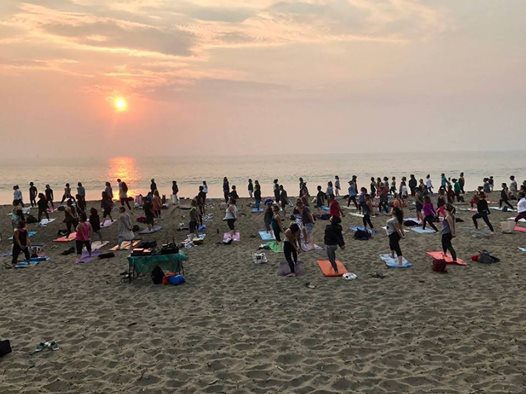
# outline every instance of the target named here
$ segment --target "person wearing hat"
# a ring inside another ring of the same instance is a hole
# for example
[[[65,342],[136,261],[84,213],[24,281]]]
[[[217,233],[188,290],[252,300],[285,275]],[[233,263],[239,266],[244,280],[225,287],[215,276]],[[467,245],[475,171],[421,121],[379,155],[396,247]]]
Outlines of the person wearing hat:
[[[341,219],[338,217],[331,216],[330,223],[326,226],[325,230],[324,241],[326,248],[327,256],[332,267],[335,272],[338,273],[338,270],[336,262],[336,251],[338,246],[342,249],[346,248],[342,232]]]

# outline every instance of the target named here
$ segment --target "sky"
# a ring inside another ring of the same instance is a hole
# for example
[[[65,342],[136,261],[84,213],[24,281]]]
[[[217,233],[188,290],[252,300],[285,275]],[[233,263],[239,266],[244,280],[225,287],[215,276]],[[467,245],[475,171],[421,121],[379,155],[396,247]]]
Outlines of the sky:
[[[526,150],[525,126],[526,110],[526,0],[437,1],[391,0],[306,0],[302,1],[164,0],[55,0],[0,1],[0,144],[3,158],[26,157],[82,157],[196,155],[226,155],[477,150]],[[114,104],[118,96],[126,100],[127,110],[118,111]]]

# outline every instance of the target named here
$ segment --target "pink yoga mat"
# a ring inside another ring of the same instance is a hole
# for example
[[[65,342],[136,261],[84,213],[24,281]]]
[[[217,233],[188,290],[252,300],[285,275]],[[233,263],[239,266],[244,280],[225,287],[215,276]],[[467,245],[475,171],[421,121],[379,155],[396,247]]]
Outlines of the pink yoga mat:
[[[226,242],[230,239],[232,238],[230,233],[224,233],[223,237],[223,241]],[[241,233],[237,232],[234,234],[233,241],[239,242],[240,240],[240,234]]]
[[[76,232],[71,232],[73,233],[70,233],[69,237],[66,238],[66,236],[60,237],[56,239],[54,239],[54,242],[60,242],[64,243],[67,242],[74,241],[76,237]]]
[[[526,232],[526,227],[522,227],[517,225],[518,226],[515,226],[514,230],[520,232]]]

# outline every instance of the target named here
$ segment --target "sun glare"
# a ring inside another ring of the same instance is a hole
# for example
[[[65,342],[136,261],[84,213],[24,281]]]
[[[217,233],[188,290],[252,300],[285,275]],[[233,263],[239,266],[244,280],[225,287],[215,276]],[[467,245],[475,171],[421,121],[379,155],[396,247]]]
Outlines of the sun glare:
[[[121,97],[116,97],[113,102],[115,110],[118,112],[123,112],[127,110],[128,108],[128,104],[125,98]]]

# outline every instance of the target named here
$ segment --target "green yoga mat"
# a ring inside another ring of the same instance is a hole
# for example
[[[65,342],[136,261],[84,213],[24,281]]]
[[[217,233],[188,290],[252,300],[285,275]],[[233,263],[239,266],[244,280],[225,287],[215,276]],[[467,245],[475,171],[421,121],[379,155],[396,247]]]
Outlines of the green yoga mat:
[[[273,241],[269,241],[267,244],[271,250],[275,253],[279,253],[283,252],[283,243],[281,242]]]

